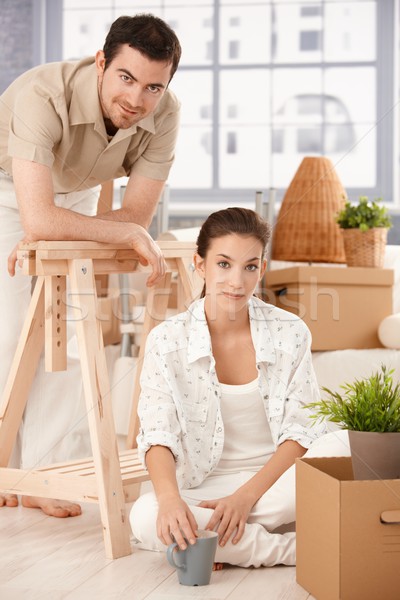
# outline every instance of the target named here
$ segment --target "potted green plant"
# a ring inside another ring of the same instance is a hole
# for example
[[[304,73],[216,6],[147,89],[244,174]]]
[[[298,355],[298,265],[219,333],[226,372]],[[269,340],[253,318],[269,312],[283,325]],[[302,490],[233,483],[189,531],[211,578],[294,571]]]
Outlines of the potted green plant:
[[[378,267],[383,267],[385,248],[387,240],[387,231],[392,225],[392,221],[390,216],[386,207],[380,204],[381,198],[370,201],[367,196],[360,196],[359,200],[357,204],[352,204],[346,199],[344,208],[340,211],[336,217],[336,221],[339,225],[342,231],[347,266]]]
[[[395,384],[392,377],[394,370],[388,370],[385,365],[381,365],[381,369],[369,377],[344,384],[340,386],[344,393],[334,392],[323,386],[322,390],[329,396],[306,406],[315,411],[311,418],[316,422],[325,419],[337,424],[341,429],[348,429],[354,479],[391,479],[400,478],[400,383]]]

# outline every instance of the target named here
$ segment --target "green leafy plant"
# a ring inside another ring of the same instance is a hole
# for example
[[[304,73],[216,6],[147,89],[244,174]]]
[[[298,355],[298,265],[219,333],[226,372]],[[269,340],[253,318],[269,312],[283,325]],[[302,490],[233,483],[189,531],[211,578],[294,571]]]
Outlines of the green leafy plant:
[[[362,231],[366,231],[372,228],[390,228],[392,225],[392,221],[386,207],[379,204],[383,199],[378,198],[373,201],[369,201],[367,196],[360,196],[358,204],[352,204],[346,199],[345,207],[337,214],[336,221],[342,229],[353,229],[357,228]]]
[[[386,365],[381,365],[381,370],[364,379],[356,380],[352,383],[347,383],[340,386],[344,391],[343,395],[323,387],[322,391],[328,394],[328,398],[307,405],[307,408],[314,410],[315,414],[310,417],[316,422],[326,419],[338,424],[341,428],[358,431],[387,432],[400,432],[400,383],[394,385],[392,375],[394,370],[388,371]]]

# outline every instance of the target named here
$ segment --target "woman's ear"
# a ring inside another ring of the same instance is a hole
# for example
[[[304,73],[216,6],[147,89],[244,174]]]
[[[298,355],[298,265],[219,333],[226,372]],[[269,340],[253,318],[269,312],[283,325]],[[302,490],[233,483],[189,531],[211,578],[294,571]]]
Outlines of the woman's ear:
[[[193,261],[196,272],[204,279],[205,277],[204,263],[204,259],[200,257],[200,255],[196,253],[193,258]]]

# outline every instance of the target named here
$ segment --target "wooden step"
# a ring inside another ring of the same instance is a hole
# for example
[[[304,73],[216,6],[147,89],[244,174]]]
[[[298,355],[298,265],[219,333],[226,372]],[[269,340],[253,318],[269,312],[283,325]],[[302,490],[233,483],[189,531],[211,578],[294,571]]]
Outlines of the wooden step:
[[[97,483],[93,458],[87,457],[78,460],[53,464],[31,470],[0,468],[0,479],[2,483],[2,490],[9,493],[33,496],[49,497],[81,502],[98,502]],[[120,452],[119,457],[124,494],[126,502],[132,502],[138,497],[140,490],[140,483],[149,480],[149,476],[139,460],[136,448]]]

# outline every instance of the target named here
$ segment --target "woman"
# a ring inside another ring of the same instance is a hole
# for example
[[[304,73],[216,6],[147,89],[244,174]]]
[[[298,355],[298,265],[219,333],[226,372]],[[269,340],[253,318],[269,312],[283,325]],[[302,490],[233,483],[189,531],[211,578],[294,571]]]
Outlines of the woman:
[[[344,434],[327,434],[324,423],[313,427],[304,405],[318,398],[318,389],[311,361],[311,335],[305,323],[296,316],[261,301],[253,295],[266,269],[265,251],[270,235],[270,226],[254,212],[243,208],[231,208],[211,214],[201,228],[193,264],[205,282],[202,298],[192,304],[188,310],[154,328],[148,337],[141,379],[141,395],[138,409],[141,425],[138,440],[139,451],[148,469],[155,492],[141,496],[134,505],[130,517],[132,530],[141,548],[160,550],[174,541],[183,549],[196,541],[196,529],[214,529],[220,534],[216,560],[245,567],[280,564],[295,565],[295,535],[293,531],[277,534],[276,529],[295,520],[294,462],[320,437],[313,449],[314,454],[347,455],[348,451]]]

